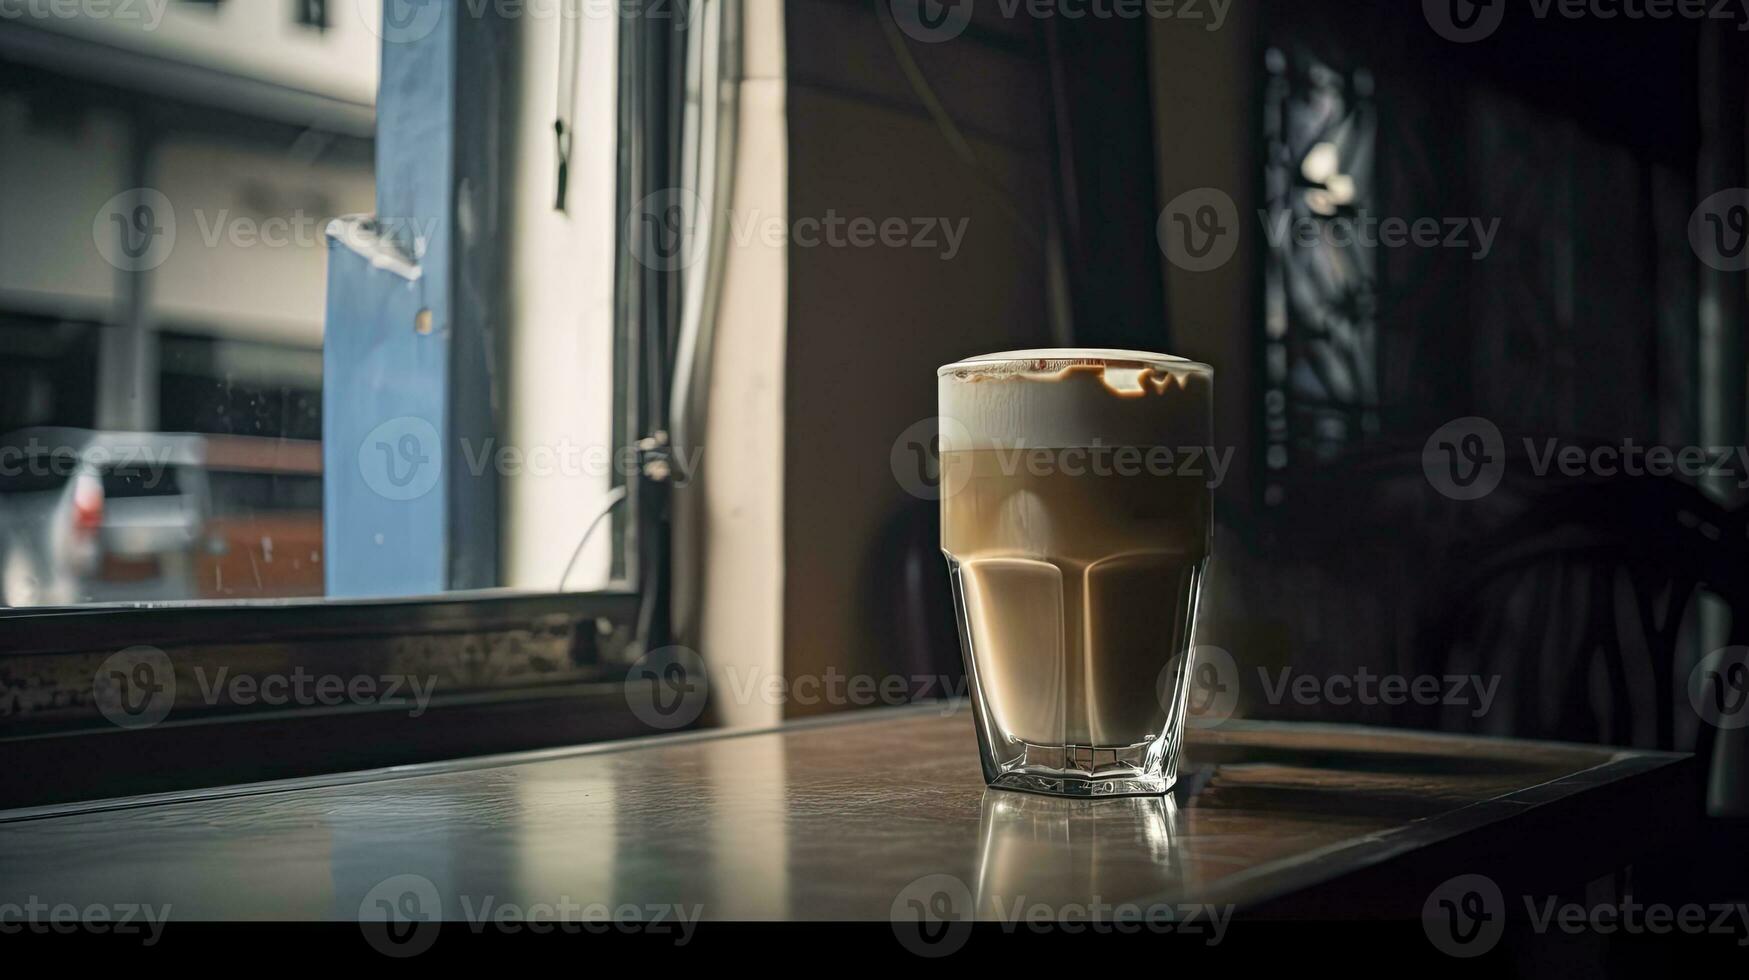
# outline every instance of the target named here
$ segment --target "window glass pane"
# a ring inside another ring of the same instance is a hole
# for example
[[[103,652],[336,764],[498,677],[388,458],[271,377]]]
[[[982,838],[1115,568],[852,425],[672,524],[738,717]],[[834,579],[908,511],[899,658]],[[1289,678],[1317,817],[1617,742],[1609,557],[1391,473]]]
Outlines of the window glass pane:
[[[466,588],[597,589],[625,583],[632,500],[595,522],[635,464],[619,451],[632,440],[616,375],[617,58],[622,24],[609,5],[395,5],[388,19],[378,0],[262,2],[174,0],[161,4],[35,4],[0,22],[0,607],[421,594]],[[437,85],[378,87],[383,65],[408,64],[417,55],[477,81],[481,64],[505,77],[473,89],[518,93],[492,104]],[[328,556],[379,549],[391,565],[423,562],[430,575],[336,580]],[[460,256],[450,233],[489,212],[488,255]],[[390,268],[403,278],[341,293],[342,268],[363,256],[367,275]],[[395,166],[423,152],[452,161],[454,195],[427,192],[437,165]],[[465,155],[483,139],[504,147],[500,171],[468,173]],[[414,494],[390,478],[421,460],[438,461],[440,475]],[[556,116],[572,133],[562,207],[557,207]],[[366,237],[400,251],[395,262],[369,252]],[[407,294],[421,299],[406,315],[386,313]],[[437,130],[410,131],[406,119],[429,119]],[[443,436],[427,446],[416,422]],[[421,149],[453,138],[454,153]],[[377,180],[384,159],[399,183]],[[378,102],[397,101],[379,126]]]

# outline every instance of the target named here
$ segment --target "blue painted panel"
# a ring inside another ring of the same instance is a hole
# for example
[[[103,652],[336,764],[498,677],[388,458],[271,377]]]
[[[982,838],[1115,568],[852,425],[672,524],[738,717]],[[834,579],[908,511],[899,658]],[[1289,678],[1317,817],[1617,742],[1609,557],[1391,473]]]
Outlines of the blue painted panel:
[[[430,594],[452,588],[451,541],[455,455],[445,450],[458,444],[450,392],[455,246],[452,237],[456,176],[458,40],[462,22],[458,4],[391,0],[384,7],[377,116],[377,212],[373,219],[345,219],[330,229],[329,278],[324,349],[324,418],[326,581],[329,596],[346,597]]]
[[[331,238],[327,322],[324,349],[324,416],[326,581],[328,595],[349,597],[429,594],[447,588],[447,499],[445,418],[448,337],[436,330],[424,335],[417,330],[420,311],[428,308],[430,278],[412,278],[374,261],[372,254]],[[366,236],[359,226],[339,224],[349,242]]]

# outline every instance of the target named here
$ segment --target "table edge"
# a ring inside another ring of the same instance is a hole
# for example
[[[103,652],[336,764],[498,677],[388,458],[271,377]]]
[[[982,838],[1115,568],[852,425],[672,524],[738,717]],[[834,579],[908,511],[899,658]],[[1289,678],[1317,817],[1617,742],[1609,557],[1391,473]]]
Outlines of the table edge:
[[[1231,905],[1239,911],[1267,902],[1274,903],[1436,845],[1479,832],[1536,809],[1567,802],[1620,781],[1684,765],[1693,758],[1692,754],[1651,750],[1622,749],[1599,764],[1487,799],[1474,801],[1445,812],[1384,831],[1367,834],[1248,868],[1212,882],[1203,900],[1213,905]],[[1540,745],[1574,744],[1505,739]],[[1272,885],[1266,890],[1254,887],[1265,880]],[[1363,730],[1372,726],[1330,726]],[[1578,746],[1608,751],[1609,746],[1585,746]],[[1159,895],[1155,899],[1168,902],[1171,896]]]

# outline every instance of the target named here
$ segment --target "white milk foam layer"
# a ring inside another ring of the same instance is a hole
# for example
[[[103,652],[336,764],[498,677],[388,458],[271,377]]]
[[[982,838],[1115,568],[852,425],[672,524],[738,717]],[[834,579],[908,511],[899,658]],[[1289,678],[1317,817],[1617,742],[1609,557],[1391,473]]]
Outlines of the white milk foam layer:
[[[1212,368],[1167,354],[1095,349],[1022,350],[981,356],[946,366],[938,371],[941,451],[1086,448],[1127,446],[1183,448],[1208,446],[1212,437]]]

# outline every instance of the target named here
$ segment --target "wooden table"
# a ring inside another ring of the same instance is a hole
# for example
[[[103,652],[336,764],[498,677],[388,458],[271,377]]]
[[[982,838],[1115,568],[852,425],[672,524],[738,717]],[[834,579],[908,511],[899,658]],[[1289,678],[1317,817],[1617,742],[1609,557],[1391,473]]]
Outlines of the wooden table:
[[[414,882],[448,919],[477,914],[483,901],[522,907],[675,906],[704,919],[888,919],[923,879],[960,885],[982,918],[1000,917],[1017,896],[1032,904],[1211,903],[1254,916],[1418,917],[1430,890],[1458,873],[1488,874],[1508,889],[1578,889],[1644,856],[1693,809],[1694,773],[1683,755],[1352,728],[1233,722],[1194,734],[1187,771],[1172,798],[1072,801],[986,789],[980,778],[970,714],[961,708],[928,706],[876,711],[752,732],[696,733],[481,760],[0,815],[0,902],[169,905],[172,920],[355,920],[388,881]]]

